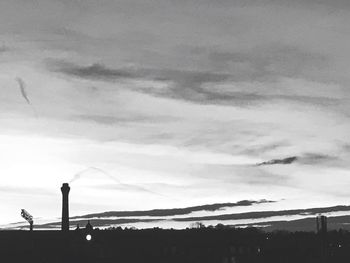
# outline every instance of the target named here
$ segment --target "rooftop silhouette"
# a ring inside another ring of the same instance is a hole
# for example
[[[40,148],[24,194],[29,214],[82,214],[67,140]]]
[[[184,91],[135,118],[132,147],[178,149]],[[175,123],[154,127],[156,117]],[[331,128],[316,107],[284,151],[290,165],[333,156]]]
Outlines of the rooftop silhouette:
[[[62,196],[62,210],[61,231],[0,231],[0,242],[1,254],[0,259],[5,262],[107,262],[116,262],[131,263],[142,262],[163,263],[186,262],[217,263],[247,262],[251,263],[268,262],[345,262],[350,256],[350,232],[342,230],[336,231],[327,231],[327,217],[321,215],[316,217],[314,225],[316,231],[304,232],[291,232],[283,231],[265,232],[259,229],[250,227],[239,229],[221,224],[207,227],[200,222],[192,224],[192,228],[180,230],[166,230],[158,228],[138,230],[134,228],[111,227],[103,230],[93,226],[93,218],[99,215],[94,214],[86,216],[85,227],[81,229],[78,224],[74,231],[70,231],[69,224],[69,201],[68,196],[71,188],[68,183],[64,183],[61,188]],[[158,210],[144,211],[145,213],[154,214],[164,213],[168,214],[179,213],[201,209],[200,206],[181,210]],[[220,204],[203,207],[215,209],[225,205],[250,205],[252,201],[245,201],[237,204]],[[33,218],[28,212],[22,210],[23,217],[30,222]],[[138,215],[138,211],[127,214],[131,216]],[[264,200],[258,202],[270,202]]]

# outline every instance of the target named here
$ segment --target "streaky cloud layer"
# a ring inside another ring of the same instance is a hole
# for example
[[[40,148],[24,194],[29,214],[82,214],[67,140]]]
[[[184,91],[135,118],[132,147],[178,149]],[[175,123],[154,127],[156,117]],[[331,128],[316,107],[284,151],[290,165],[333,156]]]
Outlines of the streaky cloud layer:
[[[55,218],[60,214],[60,186],[88,167],[95,167],[106,171],[119,180],[91,171],[72,183],[71,198],[71,215],[93,214],[99,211],[134,211],[195,206],[199,204],[236,203],[242,200],[282,200],[277,202],[260,204],[267,211],[306,209],[313,207],[330,207],[349,203],[350,130],[349,51],[349,0],[250,1],[194,1],[107,0],[103,1],[0,0],[0,154],[1,166],[0,201],[7,213],[0,218],[0,224],[18,221],[18,209],[24,207],[36,217]],[[258,211],[256,205],[235,207],[233,213]],[[29,110],[29,104],[35,107],[35,114]],[[157,221],[165,227],[168,221]]]

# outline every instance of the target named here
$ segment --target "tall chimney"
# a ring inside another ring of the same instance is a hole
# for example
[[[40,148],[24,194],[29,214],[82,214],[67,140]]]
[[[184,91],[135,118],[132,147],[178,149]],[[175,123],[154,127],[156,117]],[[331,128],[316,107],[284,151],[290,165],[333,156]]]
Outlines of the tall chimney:
[[[69,204],[68,197],[70,189],[69,184],[64,182],[61,188],[62,196],[62,215],[61,230],[64,231],[69,231]]]

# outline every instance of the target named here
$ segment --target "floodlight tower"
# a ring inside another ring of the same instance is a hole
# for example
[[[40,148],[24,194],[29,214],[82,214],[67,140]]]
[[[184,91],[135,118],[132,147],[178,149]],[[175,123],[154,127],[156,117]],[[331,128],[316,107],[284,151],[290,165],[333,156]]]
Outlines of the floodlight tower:
[[[34,230],[33,229],[33,216],[26,211],[25,209],[21,209],[21,215],[30,225],[30,231]]]

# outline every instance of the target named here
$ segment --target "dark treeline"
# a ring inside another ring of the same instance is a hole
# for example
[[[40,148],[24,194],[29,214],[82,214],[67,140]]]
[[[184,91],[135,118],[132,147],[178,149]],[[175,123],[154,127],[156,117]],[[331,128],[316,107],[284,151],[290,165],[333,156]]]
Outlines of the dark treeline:
[[[350,254],[350,231],[331,231],[326,234],[310,232],[292,232],[278,231],[267,233],[254,228],[237,229],[229,228],[219,225],[217,227],[205,228],[198,224],[198,228],[194,228],[183,230],[176,230],[148,229],[144,230],[113,228],[106,230],[88,230],[84,229],[66,232],[56,231],[0,231],[0,262],[34,262],[38,263],[45,262],[55,263],[62,262],[92,262],[107,263],[111,262],[132,263],[148,262],[153,263],[197,263],[267,262],[271,263],[278,262],[303,262],[307,263],[318,262],[349,262]]]

